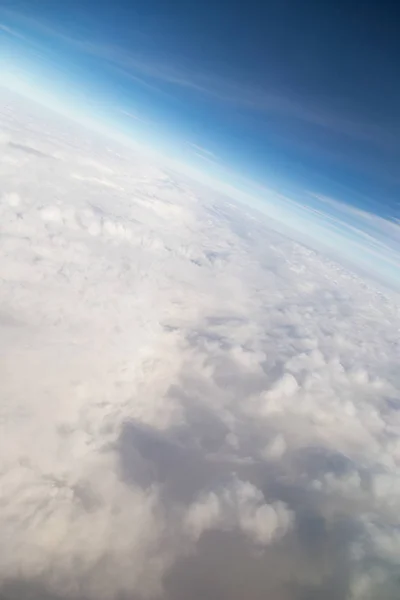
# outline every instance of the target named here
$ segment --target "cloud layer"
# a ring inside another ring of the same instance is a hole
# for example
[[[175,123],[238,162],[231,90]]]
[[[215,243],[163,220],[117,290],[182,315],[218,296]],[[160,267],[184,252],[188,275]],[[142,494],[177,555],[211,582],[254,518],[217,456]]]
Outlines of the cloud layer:
[[[116,145],[2,91],[0,118],[1,135],[0,359],[1,400],[0,473],[0,596],[61,599],[166,598],[265,598],[299,600],[312,597],[387,600],[397,598],[400,546],[398,510],[400,495],[400,451],[399,298],[379,291],[336,263],[276,233],[258,215]]]

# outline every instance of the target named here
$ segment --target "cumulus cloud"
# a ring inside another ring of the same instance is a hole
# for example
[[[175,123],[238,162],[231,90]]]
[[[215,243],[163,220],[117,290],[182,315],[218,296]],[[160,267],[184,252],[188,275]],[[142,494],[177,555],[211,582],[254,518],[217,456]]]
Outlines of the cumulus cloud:
[[[224,490],[221,497],[214,492],[210,492],[191,505],[186,516],[186,525],[192,533],[198,539],[205,530],[223,528],[230,529],[236,527],[242,531],[254,542],[262,545],[267,544],[274,538],[285,534],[291,524],[292,516],[283,503],[277,503],[270,505],[263,502],[263,493],[248,482],[236,481],[232,487]]]
[[[211,193],[130,151],[2,91],[0,134],[2,141],[0,220],[0,379],[2,383],[0,417],[0,596],[8,599],[20,597],[85,600],[123,598],[270,598],[297,600],[313,597],[394,600],[400,558],[398,519],[400,447],[399,296],[379,290],[331,260],[273,231],[261,216]]]

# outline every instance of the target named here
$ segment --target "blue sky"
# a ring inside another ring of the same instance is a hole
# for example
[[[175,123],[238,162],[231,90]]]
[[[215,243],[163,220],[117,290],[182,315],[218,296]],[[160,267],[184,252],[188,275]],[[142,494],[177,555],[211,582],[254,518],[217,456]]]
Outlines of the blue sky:
[[[397,73],[400,42],[396,25],[400,16],[392,2],[359,3],[276,0],[265,2],[209,2],[107,1],[11,1],[0,7],[0,24],[2,80],[85,119],[89,117],[141,143],[147,144],[226,184],[228,192],[233,184],[243,199],[256,197],[267,213],[283,221],[333,248],[340,246],[340,253],[398,285],[400,197],[400,80]]]

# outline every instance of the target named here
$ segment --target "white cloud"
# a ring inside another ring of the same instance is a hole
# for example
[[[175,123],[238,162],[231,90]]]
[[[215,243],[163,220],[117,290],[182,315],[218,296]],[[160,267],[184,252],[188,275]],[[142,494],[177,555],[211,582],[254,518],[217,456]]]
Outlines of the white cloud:
[[[293,515],[282,502],[271,504],[264,503],[263,493],[250,483],[237,480],[230,487],[223,490],[219,495],[214,492],[210,492],[191,505],[186,516],[186,527],[197,540],[203,532],[212,529],[233,529],[237,528],[245,533],[255,544],[266,545],[273,540],[282,536],[290,529],[293,519]]]
[[[268,443],[266,447],[262,451],[262,455],[264,458],[274,460],[282,458],[282,457],[286,450],[287,446],[284,438],[280,433],[274,437],[272,441]]]
[[[198,155],[203,155],[208,158],[215,160],[219,158],[214,153],[207,149],[197,144],[193,143],[188,143],[189,146],[195,150]]]
[[[223,516],[221,502],[218,496],[213,492],[211,492],[191,505],[185,517],[185,525],[191,535],[195,536],[195,539],[199,539],[203,532],[220,526],[220,522]]]
[[[245,546],[245,560],[235,560],[226,548],[219,562],[221,578],[225,559],[240,574],[262,554],[269,569],[268,581],[277,596],[293,584],[293,600],[306,588],[322,597],[327,585],[345,585],[355,598],[379,589],[392,589],[392,568],[398,552],[397,536],[386,531],[396,526],[400,468],[399,299],[394,293],[380,291],[334,262],[274,232],[259,215],[179,180],[166,169],[149,164],[131,151],[112,144],[16,99],[2,105],[0,120],[5,158],[1,164],[0,234],[0,379],[2,383],[0,410],[0,581],[32,580],[66,597],[113,598],[124,592],[150,597],[175,597],[168,586],[188,556],[199,561],[207,537],[215,533],[239,554]],[[264,571],[248,590],[250,599],[267,585]],[[348,569],[341,571],[344,556],[348,557]],[[379,562],[379,575],[369,564]]]

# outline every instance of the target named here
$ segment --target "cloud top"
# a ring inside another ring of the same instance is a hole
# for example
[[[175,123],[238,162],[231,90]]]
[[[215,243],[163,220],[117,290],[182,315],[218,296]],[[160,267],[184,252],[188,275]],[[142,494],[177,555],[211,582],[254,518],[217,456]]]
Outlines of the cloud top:
[[[395,293],[383,292],[331,260],[275,232],[265,218],[144,160],[141,156],[15,98],[1,104],[0,123],[4,154],[1,168],[1,243],[0,376],[2,383],[0,458],[0,595],[8,599],[30,595],[33,599],[202,598],[274,598],[296,600],[315,597],[394,600],[399,562],[398,507],[400,480],[399,298]]]

